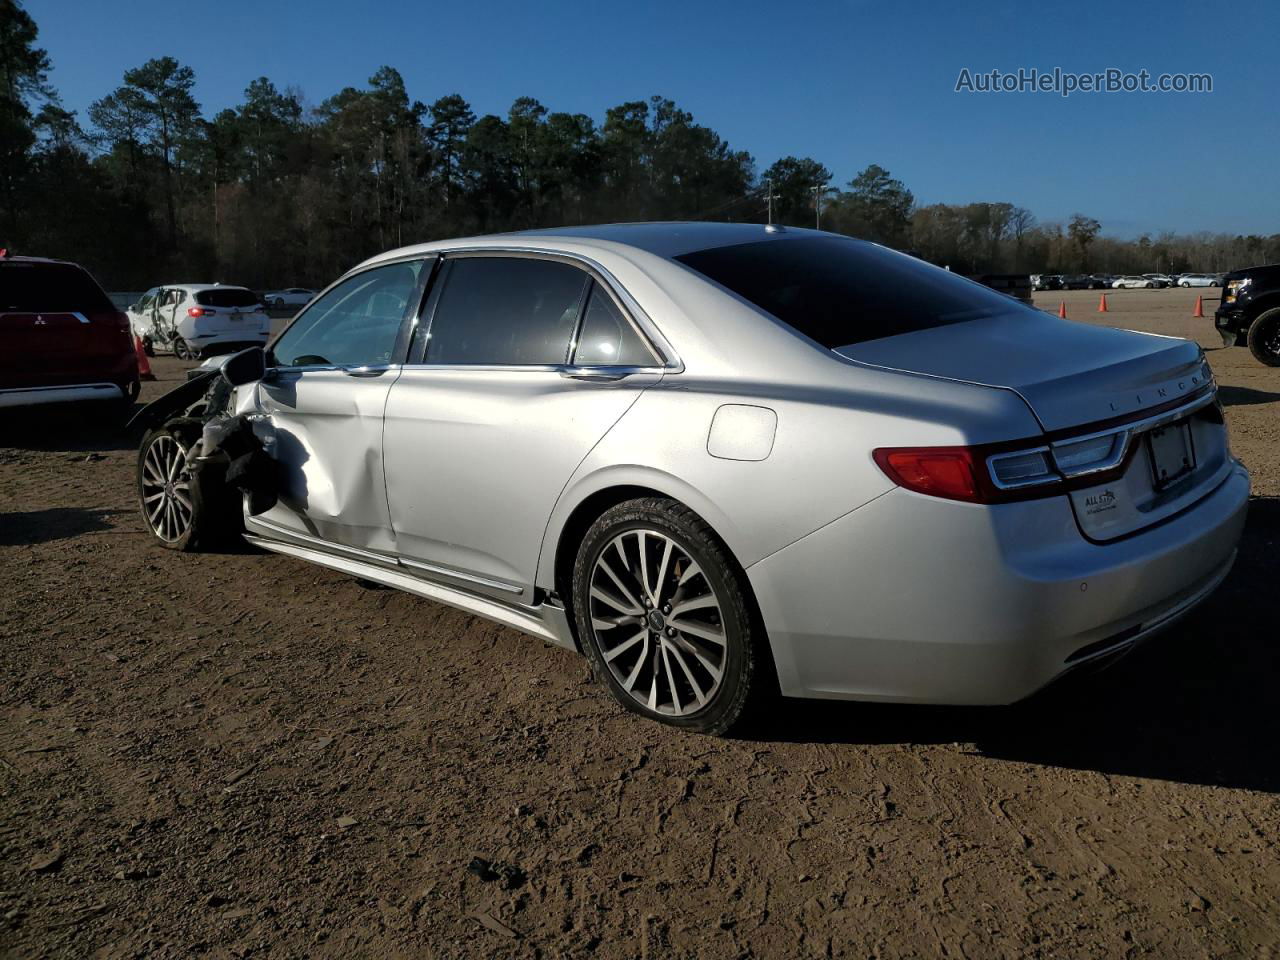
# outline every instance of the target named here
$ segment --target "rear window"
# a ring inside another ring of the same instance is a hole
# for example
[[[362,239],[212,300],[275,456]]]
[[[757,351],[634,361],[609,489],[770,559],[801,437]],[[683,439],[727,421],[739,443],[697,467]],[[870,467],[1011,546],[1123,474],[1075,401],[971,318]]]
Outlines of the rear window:
[[[261,301],[258,295],[247,289],[241,288],[229,287],[197,291],[194,295],[195,301],[202,306],[221,307],[250,307],[258,305]]]
[[[10,262],[0,264],[0,312],[79,312],[84,314],[116,311],[110,300],[91,276],[81,268],[70,264],[56,264]]]
[[[862,241],[841,238],[795,237],[708,249],[680,256],[675,259],[715,281],[828,349],[1026,309],[1008,297],[914,258]]]

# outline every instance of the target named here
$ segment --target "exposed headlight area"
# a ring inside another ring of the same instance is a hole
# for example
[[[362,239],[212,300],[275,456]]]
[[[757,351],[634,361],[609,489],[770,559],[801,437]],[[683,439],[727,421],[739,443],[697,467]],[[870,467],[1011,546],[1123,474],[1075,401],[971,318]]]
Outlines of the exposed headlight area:
[[[1245,278],[1228,281],[1224,292],[1223,303],[1233,303],[1237,301],[1239,295],[1245,291],[1252,283],[1252,278]]]

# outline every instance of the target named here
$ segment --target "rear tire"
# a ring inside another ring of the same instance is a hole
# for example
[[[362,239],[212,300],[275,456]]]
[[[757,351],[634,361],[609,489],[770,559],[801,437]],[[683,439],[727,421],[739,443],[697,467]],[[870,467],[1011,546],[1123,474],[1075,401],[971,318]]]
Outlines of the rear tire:
[[[1247,336],[1247,344],[1254,357],[1265,365],[1275,367],[1280,366],[1280,306],[1262,312],[1250,325]]]
[[[744,573],[711,527],[694,512],[673,501],[655,497],[627,501],[606,511],[588,530],[580,546],[574,567],[572,591],[577,632],[594,672],[624,708],[668,725],[720,736],[742,721],[771,688],[772,661]]]
[[[193,358],[193,354],[185,340],[180,337],[175,337],[172,343],[172,347],[174,355],[177,359],[184,360],[189,360]]]

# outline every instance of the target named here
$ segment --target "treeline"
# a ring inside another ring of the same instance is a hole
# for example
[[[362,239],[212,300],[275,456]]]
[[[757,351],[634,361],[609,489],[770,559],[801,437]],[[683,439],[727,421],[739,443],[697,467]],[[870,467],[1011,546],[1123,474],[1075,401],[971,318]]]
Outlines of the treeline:
[[[1253,262],[1280,260],[1280,236],[1166,235],[1122,241],[1100,236],[1100,222],[1079,214],[1065,224],[1039,223],[1028,210],[1009,203],[919,206],[903,182],[873,163],[843,188],[832,187],[830,171],[814,159],[786,157],[759,172],[750,154],[737,150],[670,100],[658,97],[608,108],[601,124],[588,115],[552,111],[532,98],[518,98],[505,116],[477,116],[461,95],[449,94],[427,104],[411,98],[398,71],[384,66],[361,88],[346,88],[311,108],[297,90],[281,90],[264,76],[248,84],[243,103],[206,118],[194,96],[195,73],[171,57],[155,58],[124,74],[120,86],[93,103],[83,119],[63,108],[47,80],[50,59],[37,45],[37,27],[16,0],[0,0],[0,246],[84,262],[112,289],[140,289],[163,281],[213,279],[259,287],[323,284],[363,257],[396,246],[450,236],[589,222],[664,219],[764,221],[820,226],[908,250],[963,272],[1025,272],[1223,270]]]

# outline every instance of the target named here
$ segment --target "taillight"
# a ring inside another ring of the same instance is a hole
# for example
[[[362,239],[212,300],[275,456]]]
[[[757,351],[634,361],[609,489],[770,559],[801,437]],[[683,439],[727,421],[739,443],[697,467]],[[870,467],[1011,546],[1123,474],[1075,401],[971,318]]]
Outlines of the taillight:
[[[928,495],[971,502],[982,502],[979,480],[973,452],[967,447],[932,447],[928,448],[877,448],[873,454],[877,463],[890,479],[904,488]]]
[[[193,306],[188,308],[187,312],[188,316],[195,318],[212,315],[216,314],[216,310],[210,308]]]
[[[888,477],[898,485],[921,494],[966,502],[990,504],[1048,496],[1063,492],[1063,476],[1050,464],[1047,447],[1009,451],[1006,444],[982,447],[879,448],[872,452],[875,461]]]

